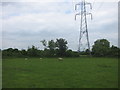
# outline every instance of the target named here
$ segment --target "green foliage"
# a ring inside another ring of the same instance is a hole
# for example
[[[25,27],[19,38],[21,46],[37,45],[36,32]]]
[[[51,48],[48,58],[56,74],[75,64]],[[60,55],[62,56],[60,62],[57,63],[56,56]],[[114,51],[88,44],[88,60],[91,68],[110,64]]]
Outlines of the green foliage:
[[[22,56],[27,56],[27,51],[23,49],[21,51]]]
[[[34,46],[31,47],[33,48],[28,48],[27,52],[28,56],[34,57],[38,55],[38,52],[36,47]]]
[[[43,40],[39,42],[43,42],[42,43],[45,48],[47,48],[47,41],[45,40]]]
[[[44,47],[45,47],[44,50],[40,50],[36,47],[33,44],[32,47],[28,47],[28,49],[27,50],[21,49],[23,50],[18,50],[16,47],[15,49],[11,48],[6,49],[2,50],[2,56],[3,58],[12,57],[79,57],[80,55],[83,56],[87,56],[89,55],[89,51],[88,49],[85,51],[79,53],[71,50],[70,49],[68,50],[67,44],[68,44],[66,40],[62,38],[58,39],[55,40],[57,41],[51,40],[47,42],[46,40],[43,40],[41,41]],[[109,57],[119,57],[120,55],[120,48],[119,48],[115,46],[110,47],[110,42],[108,40],[104,39],[98,39],[100,40],[96,40],[94,43],[92,50],[92,52],[91,52],[93,56],[106,57],[106,56]]]
[[[67,41],[65,39],[61,38],[60,39],[56,39],[56,41],[52,40],[48,41],[48,46],[47,44],[47,41],[45,40],[43,40],[41,41],[43,45],[43,46],[47,47],[44,49],[44,56],[49,57],[53,57],[60,56],[62,57],[66,56],[66,52],[68,48],[67,45]]]
[[[55,50],[56,46],[56,42],[55,44],[54,40],[50,40],[49,42],[48,40],[48,47],[51,51],[54,50]]]
[[[43,51],[44,55],[44,57],[50,57],[50,50],[48,49],[44,49],[44,53]]]
[[[86,51],[79,52],[80,54],[80,56],[90,56],[91,51],[90,53],[89,49],[84,50]]]
[[[100,39],[96,41],[95,40],[92,50],[92,54],[95,56],[107,56],[109,52],[110,48],[110,42],[108,40],[104,39]]]
[[[102,57],[100,56],[106,57],[104,56],[111,57],[119,57],[120,55],[119,51],[120,53],[120,48],[117,47],[112,45],[112,47],[110,47],[110,42],[108,40],[104,39],[98,39],[100,40],[96,40],[94,43],[92,50],[92,54],[93,56],[97,56]]]
[[[79,53],[75,51],[69,50],[67,50],[66,53],[66,57],[79,57]]]
[[[3,58],[8,57],[21,57],[21,55],[22,55],[18,49],[17,49],[7,48],[9,49],[2,50],[2,56]]]
[[[113,57],[117,57],[120,56],[120,52],[119,54],[120,50],[118,47],[112,45],[112,47],[110,49],[109,55]]]
[[[67,45],[67,41],[65,39],[59,38],[61,39],[56,39],[57,41],[56,42],[56,46],[58,49],[58,56],[65,56],[65,53],[68,48]]]
[[[56,56],[55,55],[56,44],[57,43],[53,41],[55,40],[52,40],[48,41],[49,54],[50,57]]]

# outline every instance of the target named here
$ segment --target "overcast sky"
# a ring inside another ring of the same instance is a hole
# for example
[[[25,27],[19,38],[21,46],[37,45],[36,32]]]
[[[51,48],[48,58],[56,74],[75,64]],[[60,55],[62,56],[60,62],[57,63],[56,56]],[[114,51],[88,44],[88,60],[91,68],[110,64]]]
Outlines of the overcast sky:
[[[52,40],[56,40],[56,38],[63,38],[67,40],[69,49],[76,50],[78,49],[79,29],[79,17],[78,17],[76,22],[74,19],[75,15],[74,6],[77,2],[82,0],[20,0],[16,0],[18,2],[14,2],[16,1],[14,0],[5,0],[0,3],[0,8],[2,8],[0,11],[0,24],[1,22],[0,29],[1,29],[0,34],[0,40],[2,40],[2,49],[11,48],[9,47],[21,49],[27,49],[29,45],[30,47],[34,45],[40,49],[43,49],[43,45],[39,42],[44,39],[49,40],[54,39]],[[91,11],[87,5],[87,11],[92,13],[93,15],[93,21],[92,19],[91,21],[89,16],[87,16],[88,22],[88,28],[90,43],[91,48],[92,46],[97,39],[104,39],[102,38],[109,40],[112,46],[113,45],[118,46],[118,5],[117,0],[86,0],[87,2],[91,1],[93,8]]]

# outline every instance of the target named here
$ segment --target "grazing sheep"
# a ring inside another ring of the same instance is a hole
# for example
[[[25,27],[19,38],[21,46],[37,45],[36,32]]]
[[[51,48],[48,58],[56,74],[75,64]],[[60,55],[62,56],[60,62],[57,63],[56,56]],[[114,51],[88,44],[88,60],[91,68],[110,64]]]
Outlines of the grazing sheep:
[[[43,58],[39,58],[40,60],[41,62]]]
[[[28,60],[28,58],[25,58],[25,60]]]
[[[63,58],[58,58],[58,61],[63,61]]]
[[[41,57],[40,59],[42,59]]]

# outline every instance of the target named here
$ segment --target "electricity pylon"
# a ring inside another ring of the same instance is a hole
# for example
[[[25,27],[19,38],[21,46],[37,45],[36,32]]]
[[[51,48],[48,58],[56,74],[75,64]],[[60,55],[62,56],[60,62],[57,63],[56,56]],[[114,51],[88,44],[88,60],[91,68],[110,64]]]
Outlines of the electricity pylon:
[[[88,3],[84,1],[86,0],[82,0],[82,1],[78,3],[75,5],[75,9],[76,11],[79,10],[79,11],[76,15],[75,13],[75,19],[76,21],[76,17],[77,15],[81,16],[80,19],[80,31],[79,42],[78,51],[80,52],[84,51],[85,48],[87,50],[88,49],[90,55],[91,55],[90,51],[90,47],[89,38],[87,24],[87,20],[86,16],[89,15],[91,15],[91,20],[92,18],[92,14],[87,12],[86,11],[86,5],[90,5],[90,9],[92,9],[92,7],[91,3]],[[80,10],[78,8],[78,6],[80,6]]]

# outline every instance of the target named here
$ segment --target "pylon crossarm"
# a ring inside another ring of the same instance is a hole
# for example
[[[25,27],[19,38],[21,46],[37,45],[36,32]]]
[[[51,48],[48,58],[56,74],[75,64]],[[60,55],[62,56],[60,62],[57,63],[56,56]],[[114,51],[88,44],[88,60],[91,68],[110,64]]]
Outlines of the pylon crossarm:
[[[75,13],[75,19],[76,21],[76,16],[79,15],[81,15],[81,13],[77,13],[76,15]]]
[[[91,21],[93,19],[92,14],[93,13],[86,13],[86,15],[91,15]]]
[[[90,9],[92,9],[92,7],[91,3],[86,2],[85,5],[90,5]]]
[[[77,6],[82,4],[80,3],[82,2],[78,3],[75,5],[75,10],[77,10]]]

